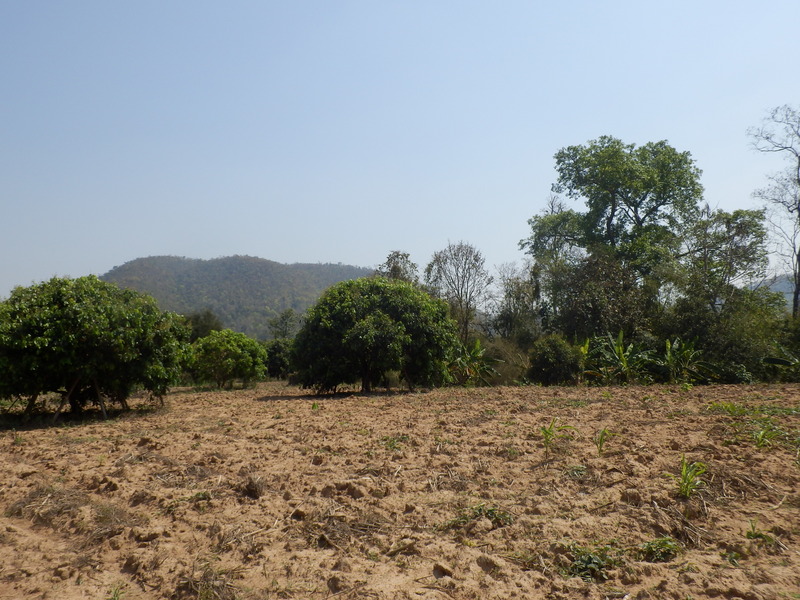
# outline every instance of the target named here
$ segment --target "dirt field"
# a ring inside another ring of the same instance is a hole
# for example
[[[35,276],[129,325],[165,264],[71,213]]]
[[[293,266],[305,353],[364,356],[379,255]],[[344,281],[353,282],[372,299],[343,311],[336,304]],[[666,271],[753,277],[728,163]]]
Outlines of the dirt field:
[[[62,422],[57,426],[0,431],[2,480],[0,487],[0,599],[261,599],[674,598],[778,599],[800,597],[800,386],[576,388],[501,388],[327,397],[319,398],[276,383],[251,390],[224,392],[175,391],[164,409],[152,409],[146,403],[108,421]]]

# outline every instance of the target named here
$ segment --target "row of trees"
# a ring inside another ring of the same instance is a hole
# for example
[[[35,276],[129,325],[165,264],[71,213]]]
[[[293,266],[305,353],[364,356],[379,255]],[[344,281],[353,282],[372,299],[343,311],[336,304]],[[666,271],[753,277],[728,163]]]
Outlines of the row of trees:
[[[751,136],[758,151],[782,153],[790,164],[755,195],[772,208],[725,211],[703,203],[700,171],[689,153],[677,150],[664,141],[637,146],[609,136],[560,150],[555,156],[557,179],[545,210],[529,220],[530,234],[518,244],[528,257],[524,266],[505,265],[492,277],[479,250],[464,242],[452,243],[434,255],[421,274],[406,252],[393,251],[373,276],[332,286],[303,319],[289,309],[268,323],[275,339],[265,345],[227,329],[208,311],[185,318],[158,310],[153,299],[89,277],[73,280],[57,278],[30,288],[18,288],[0,306],[0,397],[25,397],[29,410],[42,394],[57,392],[76,410],[89,400],[123,402],[137,387],[159,396],[182,375],[224,386],[236,379],[251,380],[294,373],[300,384],[326,392],[359,381],[365,391],[395,378],[410,387],[487,381],[498,374],[491,366],[512,356],[531,355],[506,371],[505,382],[525,378],[551,384],[559,367],[577,363],[570,376],[557,381],[580,380],[586,373],[600,381],[630,381],[635,356],[654,367],[688,360],[704,369],[683,368],[693,378],[738,381],[775,376],[765,358],[783,355],[791,363],[800,343],[796,322],[800,293],[800,112],[781,106]],[[759,286],[768,268],[768,228],[778,232],[794,280],[792,318],[787,318],[783,297]],[[666,366],[649,370],[653,379],[675,379]],[[606,378],[616,360],[625,376]]]

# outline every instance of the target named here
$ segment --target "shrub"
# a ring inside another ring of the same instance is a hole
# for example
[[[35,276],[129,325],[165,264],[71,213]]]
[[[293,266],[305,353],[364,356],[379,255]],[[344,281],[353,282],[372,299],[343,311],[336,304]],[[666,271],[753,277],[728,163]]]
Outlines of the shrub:
[[[583,367],[583,360],[582,353],[557,334],[550,334],[540,338],[534,343],[530,353],[530,365],[527,376],[531,382],[546,385],[575,384],[579,380]]]
[[[213,331],[207,336],[198,340],[193,346],[192,373],[197,381],[212,383],[218,387],[232,386],[234,380],[239,379],[246,385],[252,381],[263,379],[266,373],[267,351],[260,343],[244,334],[226,329],[218,331]]]
[[[0,371],[3,375],[0,385],[0,397],[27,397],[29,413],[39,395],[51,392],[60,393],[76,412],[90,400],[101,400],[103,396],[119,402],[125,407],[127,398],[138,385],[156,396],[162,396],[179,375],[189,330],[177,315],[160,311],[151,297],[104,282],[93,275],[76,279],[56,278],[28,287],[15,288],[8,299],[0,304]]]

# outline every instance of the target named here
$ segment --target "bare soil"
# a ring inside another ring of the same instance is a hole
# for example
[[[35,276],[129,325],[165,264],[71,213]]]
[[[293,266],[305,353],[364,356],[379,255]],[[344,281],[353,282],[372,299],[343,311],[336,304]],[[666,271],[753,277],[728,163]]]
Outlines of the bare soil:
[[[132,411],[105,421],[92,418],[0,431],[0,599],[292,599],[665,598],[800,599],[800,389],[797,385],[680,387],[443,389],[427,392],[318,397],[272,382],[247,390],[207,392],[180,390],[169,395],[164,409],[134,402]],[[687,499],[679,494],[681,459],[688,468],[702,462],[706,471],[685,477]],[[600,445],[596,434],[604,428],[611,435]],[[546,444],[543,427],[554,434]]]

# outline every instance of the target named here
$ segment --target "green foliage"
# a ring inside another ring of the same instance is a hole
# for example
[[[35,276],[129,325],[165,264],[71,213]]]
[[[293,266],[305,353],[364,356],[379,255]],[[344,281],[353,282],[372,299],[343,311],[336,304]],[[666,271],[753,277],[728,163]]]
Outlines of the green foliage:
[[[219,331],[215,331],[197,341],[193,346],[192,373],[197,381],[212,383],[218,387],[232,386],[234,380],[243,380],[244,384],[262,379],[266,373],[267,351],[261,344],[244,334],[226,329]]]
[[[499,528],[513,524],[514,518],[512,514],[504,510],[494,506],[488,506],[484,503],[482,503],[463,510],[453,519],[444,524],[441,529],[447,530],[465,526],[471,522],[485,518],[489,520],[494,528]]]
[[[152,298],[101,281],[93,275],[76,279],[57,278],[25,288],[17,287],[0,306],[0,370],[4,375],[0,384],[0,397],[27,396],[30,410],[38,395],[49,392],[61,393],[76,411],[99,393],[123,404],[135,387],[140,386],[155,396],[162,396],[179,375],[189,331],[178,315],[160,312]]]
[[[469,345],[462,345],[457,355],[449,367],[450,374],[455,384],[467,386],[490,385],[490,379],[498,374],[493,365],[495,360],[486,356],[486,349],[481,345],[480,340],[477,339]]]
[[[278,316],[273,318],[268,321],[270,331],[274,339],[290,339],[294,337],[301,323],[301,317],[292,307],[282,311]]]
[[[668,383],[690,383],[707,380],[712,374],[712,366],[701,359],[702,354],[701,350],[696,350],[693,342],[686,343],[678,337],[672,341],[666,339],[664,356],[655,359],[655,365],[666,370]]]
[[[434,299],[412,284],[375,277],[370,277],[341,283],[329,289],[307,315],[303,326],[296,337],[293,352],[293,361],[300,383],[321,393],[333,391],[340,385],[361,382],[362,390],[369,391],[382,380],[387,371],[398,371],[402,379],[410,386],[442,384],[448,380],[448,367],[457,349],[454,323],[449,319],[446,303]]]
[[[527,373],[527,377],[531,382],[546,385],[572,384],[577,383],[583,370],[583,357],[581,351],[571,345],[558,334],[549,334],[540,338],[533,343],[530,353],[530,366]]]
[[[418,270],[418,265],[410,260],[410,254],[399,251],[392,251],[387,257],[386,261],[377,268],[375,272],[376,276],[383,277],[387,279],[403,281],[414,284],[419,283]]]
[[[571,438],[571,434],[563,432],[570,431],[575,431],[574,427],[567,425],[556,426],[557,417],[553,417],[553,418],[548,426],[541,426],[540,431],[546,455],[550,455],[548,454],[556,442],[561,439]]]
[[[678,476],[671,474],[667,475],[676,480],[678,484],[678,495],[683,498],[688,499],[701,489],[706,485],[705,481],[700,477],[706,472],[706,465],[701,462],[687,462],[685,456],[681,455],[680,472]]]
[[[596,433],[593,439],[598,451],[598,455],[602,455],[605,447],[605,445],[610,438],[616,436],[617,434],[609,431],[608,429],[604,427]]]
[[[197,340],[208,335],[213,331],[218,331],[224,328],[222,322],[209,308],[204,310],[192,313],[186,317],[189,326],[191,330],[189,342],[193,343]]]
[[[568,549],[572,560],[567,570],[568,575],[581,578],[586,581],[602,582],[608,579],[608,570],[620,564],[621,559],[619,551],[611,545],[598,545],[591,547],[583,546],[576,544],[571,544]]]
[[[652,540],[641,545],[638,552],[639,559],[652,563],[661,562],[668,562],[674,559],[681,551],[681,546],[679,542],[670,536],[666,536]]]
[[[267,354],[267,359],[266,366],[269,377],[277,379],[287,379],[291,371],[291,363],[292,341],[284,338],[277,338],[265,343],[265,347]]]
[[[649,371],[653,364],[653,355],[651,351],[641,349],[633,343],[625,344],[622,331],[615,338],[608,334],[604,337],[597,338],[593,341],[585,375],[602,384],[623,383],[641,383],[649,380]]]

